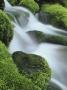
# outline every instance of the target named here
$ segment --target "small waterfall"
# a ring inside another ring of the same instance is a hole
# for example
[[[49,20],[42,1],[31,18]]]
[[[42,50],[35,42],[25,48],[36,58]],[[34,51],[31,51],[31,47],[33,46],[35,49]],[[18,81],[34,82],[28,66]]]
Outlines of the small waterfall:
[[[65,53],[67,53],[67,51],[64,51],[66,52],[62,54],[61,51],[62,49],[62,51],[67,49],[67,47],[62,46],[64,47],[62,47],[58,45],[57,46],[55,45],[47,44],[43,44],[43,47],[41,46],[42,44],[38,45],[37,41],[36,43],[33,37],[32,39],[27,33],[29,31],[35,31],[33,30],[44,32],[42,33],[58,36],[64,36],[62,37],[67,38],[67,32],[60,29],[58,29],[50,25],[43,24],[37,20],[33,14],[27,9],[23,7],[19,7],[15,6],[14,7],[10,5],[7,1],[8,0],[4,0],[5,2],[5,10],[8,14],[12,16],[14,20],[12,22],[14,25],[15,26],[14,31],[14,35],[12,40],[9,46],[9,50],[11,54],[16,51],[22,51],[28,53],[33,53],[39,55],[43,57],[46,57],[49,64],[52,69],[53,73],[51,81],[52,82],[58,85],[63,89],[61,90],[66,90],[66,86],[67,84],[65,80],[66,80],[66,75],[64,78],[64,74],[62,70],[64,70],[66,66],[65,62],[67,58],[67,54],[66,56]],[[64,59],[63,59],[65,55],[66,58]],[[66,74],[67,76],[67,72],[65,72]],[[62,77],[60,78],[57,77]],[[60,51],[59,49],[60,47]],[[64,60],[64,64],[63,62]],[[60,68],[61,67],[63,68]]]
[[[13,39],[10,44],[9,47],[9,51],[11,54],[17,51],[22,51],[28,53],[29,51],[29,53],[35,50],[36,50],[37,46],[37,44],[34,40],[34,38],[32,42],[32,40],[28,34],[24,32],[24,30],[18,25],[14,23],[13,23],[15,27],[14,30],[14,34]],[[32,46],[32,47],[31,48],[31,46]]]
[[[6,0],[4,0],[5,4],[5,8],[12,7],[10,3]]]
[[[30,11],[23,7],[14,6],[14,7],[5,8],[5,9],[7,12],[13,14],[16,18],[18,22],[19,20],[19,24],[26,32],[31,31],[35,31],[33,30],[44,32],[42,33],[53,35],[57,35],[55,36],[59,35],[63,36],[67,36],[67,32],[60,29],[58,29],[50,25],[47,25],[40,23]],[[24,13],[24,17],[23,15]],[[17,17],[18,17],[18,18],[17,19]],[[25,22],[26,22],[26,23],[25,24]],[[32,25],[32,23],[33,23],[33,24]]]

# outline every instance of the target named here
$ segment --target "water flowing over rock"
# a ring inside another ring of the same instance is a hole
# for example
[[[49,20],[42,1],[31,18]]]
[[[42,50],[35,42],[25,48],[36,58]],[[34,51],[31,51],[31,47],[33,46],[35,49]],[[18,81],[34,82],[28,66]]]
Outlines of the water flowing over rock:
[[[52,72],[53,72],[51,81],[54,83],[55,83],[61,87],[63,89],[61,90],[66,90],[67,82],[66,83],[67,79],[67,70],[66,72],[67,64],[67,46],[63,46],[54,44],[49,44],[45,42],[45,43],[38,44],[33,37],[30,37],[30,35],[28,33],[30,30],[31,32],[35,30],[36,31],[40,31],[44,33],[45,34],[53,35],[57,37],[58,36],[62,36],[63,38],[66,37],[67,39],[67,32],[60,29],[58,29],[50,25],[43,24],[37,20],[33,14],[27,9],[23,7],[19,7],[15,6],[13,7],[5,0],[6,5],[5,10],[11,17],[13,17],[12,23],[13,23],[15,27],[14,30],[14,35],[13,39],[10,44],[9,49],[9,51],[11,54],[17,51],[22,51],[29,54],[31,53],[32,55],[32,53],[38,55],[39,55],[45,58],[45,56],[52,70]]]

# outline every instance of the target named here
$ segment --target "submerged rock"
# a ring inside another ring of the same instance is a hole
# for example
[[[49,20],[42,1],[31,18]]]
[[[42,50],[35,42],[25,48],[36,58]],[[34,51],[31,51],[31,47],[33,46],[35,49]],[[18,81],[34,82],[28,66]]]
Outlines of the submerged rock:
[[[22,73],[22,75],[24,75],[28,78],[32,80],[33,83],[35,83],[35,85],[39,86],[41,89],[42,90],[46,89],[48,85],[49,81],[51,77],[51,71],[47,62],[45,59],[39,56],[32,54],[26,54],[22,52],[18,51],[19,52],[15,52],[13,55],[13,57],[14,61],[19,69],[20,73]]]
[[[17,68],[12,59],[11,55],[9,54],[7,49],[4,44],[0,41],[0,90],[41,90],[38,86],[33,83],[30,79],[25,77],[25,76],[20,74]]]
[[[5,45],[9,45],[9,43],[11,40],[13,36],[13,25],[12,25],[10,20],[6,14],[5,12],[0,10],[0,39],[3,43],[4,42]]]
[[[55,35],[44,34],[43,32],[37,31],[33,30],[35,31],[29,31],[28,33],[31,37],[32,38],[33,38],[40,43],[44,43],[45,42],[58,44],[62,45],[66,45],[67,47],[67,37],[65,36],[59,36],[61,35],[57,36],[59,35],[53,36]]]
[[[62,88],[54,83],[52,83],[50,82],[47,88],[47,90],[62,90]]]
[[[67,27],[67,8],[64,7],[58,4],[50,4],[52,5],[48,4],[44,4],[41,9],[42,13],[46,14],[46,17],[44,18],[47,18],[47,23],[48,23],[59,28],[65,29],[66,31]],[[40,20],[41,20],[41,19],[40,18]]]

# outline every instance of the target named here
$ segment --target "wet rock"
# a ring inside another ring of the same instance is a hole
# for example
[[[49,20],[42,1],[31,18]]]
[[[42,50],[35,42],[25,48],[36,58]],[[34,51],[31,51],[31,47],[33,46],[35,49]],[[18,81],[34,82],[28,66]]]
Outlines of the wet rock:
[[[38,41],[38,43],[44,43],[44,42],[57,44],[62,45],[63,45],[67,46],[67,37],[61,36],[55,35],[57,36],[46,34],[42,33],[44,32],[37,31],[33,30],[35,31],[29,31],[28,33],[31,37],[35,38],[36,41]]]
[[[14,62],[15,62],[21,74],[26,76],[27,78],[31,79],[33,83],[41,88],[41,90],[43,90],[47,88],[49,81],[51,77],[51,69],[50,69],[48,64],[46,60],[43,58],[37,55],[31,54],[26,54],[22,52],[18,51],[19,52],[15,52],[13,55]]]
[[[34,84],[31,80],[27,78],[23,75],[20,74],[18,70],[18,69],[13,61],[12,57],[11,56],[8,51],[8,50],[4,44],[0,41],[0,90],[41,90],[38,86]]]

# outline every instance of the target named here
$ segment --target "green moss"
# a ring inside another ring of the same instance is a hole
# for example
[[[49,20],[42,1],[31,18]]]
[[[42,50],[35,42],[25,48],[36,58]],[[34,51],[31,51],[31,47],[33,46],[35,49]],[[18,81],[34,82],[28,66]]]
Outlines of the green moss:
[[[6,13],[0,10],[0,40],[6,44],[4,45],[8,45],[11,40],[13,36],[13,26],[10,21],[10,20],[6,14]]]
[[[0,44],[0,90],[41,90],[38,86],[34,85],[30,79],[28,79],[24,76],[23,76],[19,73],[17,68],[12,59],[10,54],[9,54],[7,49],[3,43],[1,41]]]
[[[33,30],[35,31],[30,31],[27,33],[31,36],[35,37],[36,41],[40,42],[39,43],[43,42],[41,43],[45,42],[58,44],[63,45],[67,45],[67,37],[65,36],[56,35],[56,36],[42,33],[43,32],[37,31]]]
[[[47,88],[49,80],[50,80],[51,75],[51,71],[45,59],[39,56],[31,54],[26,54],[21,52],[17,52],[13,54],[13,57],[14,61],[19,69],[20,73],[22,73],[22,75],[24,75],[28,78],[32,80],[32,82],[36,84],[38,86],[43,90]]]
[[[7,90],[7,87],[5,81],[0,79],[0,90]]]
[[[21,0],[20,5],[23,5],[30,9],[33,13],[34,13],[39,10],[39,7],[37,3],[33,0]]]
[[[49,18],[47,18],[49,24],[51,24],[57,27],[64,28],[62,29],[67,29],[67,9],[62,6],[58,4],[50,4],[52,5],[48,4],[44,4],[41,9],[41,11],[48,15]]]

